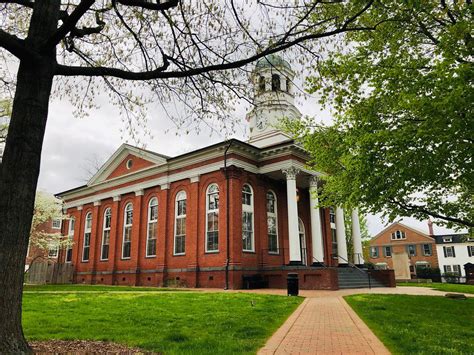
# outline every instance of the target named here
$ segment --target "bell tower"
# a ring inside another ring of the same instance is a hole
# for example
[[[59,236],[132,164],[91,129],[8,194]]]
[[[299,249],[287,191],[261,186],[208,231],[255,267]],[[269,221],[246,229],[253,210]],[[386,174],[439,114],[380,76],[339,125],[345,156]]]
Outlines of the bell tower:
[[[272,54],[257,61],[254,71],[252,73],[252,83],[254,87],[254,107],[247,115],[250,133],[248,143],[261,148],[283,142],[291,139],[291,137],[278,129],[279,122],[283,117],[291,119],[301,119],[301,114],[294,104],[294,93],[292,83],[295,74],[288,63],[279,56]]]

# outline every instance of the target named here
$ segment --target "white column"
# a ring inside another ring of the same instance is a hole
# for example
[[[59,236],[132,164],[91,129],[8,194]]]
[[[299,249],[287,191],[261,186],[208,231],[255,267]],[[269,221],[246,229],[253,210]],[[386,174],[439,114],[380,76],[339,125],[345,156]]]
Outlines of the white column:
[[[353,241],[354,259],[354,264],[359,265],[364,264],[362,244],[359,217],[358,209],[356,208],[352,210],[351,220],[352,218],[352,237]]]
[[[316,176],[310,177],[310,214],[311,224],[312,246],[312,254],[313,258],[312,263],[315,264],[324,264],[324,255],[323,244],[322,227],[320,215],[320,211],[318,207],[318,193],[317,189],[318,179]]]
[[[289,244],[289,251],[290,263],[296,264],[301,263],[301,251],[299,235],[298,220],[297,194],[296,183],[296,176],[299,172],[299,169],[292,167],[282,170],[286,176],[287,186],[287,198],[288,220]]]
[[[347,247],[345,230],[344,217],[343,209],[337,206],[336,211],[336,235],[337,241],[338,261],[339,265],[343,264],[343,265],[348,263],[347,260],[348,260]]]

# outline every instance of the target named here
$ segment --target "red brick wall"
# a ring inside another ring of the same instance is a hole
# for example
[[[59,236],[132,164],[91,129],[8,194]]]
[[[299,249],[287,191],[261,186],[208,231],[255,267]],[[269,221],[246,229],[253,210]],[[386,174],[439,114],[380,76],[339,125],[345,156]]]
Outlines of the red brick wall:
[[[137,285],[156,285],[171,284],[192,287],[224,287],[226,258],[226,200],[227,196],[225,175],[222,170],[201,175],[199,181],[191,183],[189,179],[171,183],[168,189],[162,189],[158,186],[146,189],[137,196],[133,193],[122,195],[120,201],[104,200],[97,207],[92,204],[84,205],[80,212],[75,208],[69,209],[68,214],[76,219],[73,253],[73,263],[77,272],[76,282]],[[242,275],[261,272],[262,268],[280,267],[289,263],[286,185],[284,181],[276,181],[233,167],[229,167],[229,191],[230,195],[229,218],[230,242],[229,248],[230,260],[230,287],[235,288],[241,287]],[[205,253],[206,227],[206,190],[211,183],[216,183],[219,187],[219,253]],[[242,214],[241,194],[242,186],[247,183],[252,187],[254,195],[254,218],[255,252],[243,252],[241,224]],[[187,229],[185,255],[174,255],[175,206],[176,195],[180,191],[186,191],[187,200],[186,231]],[[266,192],[270,189],[275,192],[277,199],[278,233],[280,252],[277,256],[268,254]],[[158,197],[158,222],[157,255],[153,257],[146,257],[146,247],[148,203],[152,197]],[[309,195],[308,189],[300,189],[299,194],[298,211],[305,227],[308,264],[312,264]],[[333,290],[338,278],[329,271],[318,271],[302,274],[303,287],[314,287]],[[133,218],[131,257],[128,261],[121,258],[123,234],[124,210],[128,202],[133,204]],[[100,261],[104,213],[109,206],[112,210],[111,234],[108,260]],[[85,217],[88,212],[92,212],[93,218],[91,240],[90,260],[82,263],[82,251]],[[325,231],[325,243],[330,243],[330,230]],[[283,282],[286,288],[286,274],[280,272]],[[324,217],[328,221],[329,215],[325,212]]]

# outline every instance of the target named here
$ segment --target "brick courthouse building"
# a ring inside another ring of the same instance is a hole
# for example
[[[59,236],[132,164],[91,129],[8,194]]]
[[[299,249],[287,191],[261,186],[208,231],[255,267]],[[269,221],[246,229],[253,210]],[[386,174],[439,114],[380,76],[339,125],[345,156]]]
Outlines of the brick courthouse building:
[[[247,117],[250,127],[250,139],[247,143],[233,139],[174,157],[169,157],[123,144],[86,185],[59,193],[70,219],[63,223],[63,233],[74,240],[72,250],[62,251],[59,258],[74,265],[76,283],[134,285],[180,285],[192,287],[242,288],[244,275],[258,275],[265,279],[270,287],[285,287],[287,272],[298,272],[302,289],[338,289],[337,265],[347,263],[348,256],[342,209],[317,209],[316,195],[310,196],[318,183],[318,173],[304,168],[309,155],[286,135],[276,129],[278,119],[284,116],[299,120],[301,115],[295,106],[291,84],[294,74],[288,63],[273,55],[258,62],[254,71],[255,105]],[[355,260],[362,265],[362,249],[357,211],[352,211]]]

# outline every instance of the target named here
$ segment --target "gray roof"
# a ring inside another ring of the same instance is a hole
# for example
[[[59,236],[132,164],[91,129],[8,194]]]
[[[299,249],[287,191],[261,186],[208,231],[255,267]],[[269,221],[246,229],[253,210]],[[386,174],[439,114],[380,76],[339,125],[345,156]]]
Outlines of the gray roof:
[[[258,60],[256,64],[256,69],[262,69],[272,67],[283,67],[288,69],[291,70],[291,67],[289,63],[278,55],[274,54],[270,54]]]

